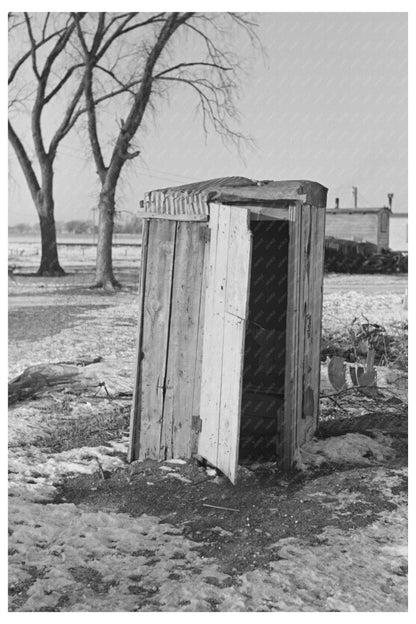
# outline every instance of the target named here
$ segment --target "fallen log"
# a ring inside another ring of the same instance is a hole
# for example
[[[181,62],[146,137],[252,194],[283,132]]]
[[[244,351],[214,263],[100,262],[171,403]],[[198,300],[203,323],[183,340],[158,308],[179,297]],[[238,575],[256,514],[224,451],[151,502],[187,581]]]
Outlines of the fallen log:
[[[64,362],[41,364],[28,367],[18,376],[10,381],[8,385],[8,399],[9,405],[22,401],[34,398],[51,391],[66,391],[74,393],[82,393],[89,390],[108,397],[126,396],[132,394],[132,385],[129,378],[118,373],[114,362],[103,362],[99,358],[82,358],[69,362]]]
[[[8,401],[10,405],[20,401],[35,397],[48,390],[53,389],[58,390],[70,386],[74,389],[80,382],[80,371],[77,366],[72,366],[58,363],[58,364],[37,365],[26,368],[21,375],[10,381],[8,385]]]

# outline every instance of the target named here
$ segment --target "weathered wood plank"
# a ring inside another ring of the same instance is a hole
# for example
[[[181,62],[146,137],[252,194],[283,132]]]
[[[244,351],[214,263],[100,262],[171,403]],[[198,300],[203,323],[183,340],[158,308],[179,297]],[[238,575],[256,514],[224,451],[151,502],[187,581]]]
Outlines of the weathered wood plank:
[[[138,312],[136,350],[136,358],[134,376],[133,396],[130,420],[130,434],[128,454],[128,462],[133,461],[139,457],[141,418],[141,360],[143,332],[143,314],[146,270],[147,265],[149,222],[145,218],[143,222],[142,237],[141,262],[139,284]]]
[[[198,453],[222,471],[235,483],[237,472],[239,433],[241,404],[245,327],[247,313],[251,250],[251,235],[248,228],[248,211],[239,207],[215,206],[211,207],[210,226],[211,230],[210,263],[205,310],[204,333],[204,344],[201,385],[201,413],[202,429],[199,440]]]
[[[218,427],[218,440],[217,457],[215,465],[235,484],[237,474],[240,422],[242,381],[243,351],[245,323],[242,319],[225,312],[222,362],[221,369],[221,385]]]
[[[215,466],[217,464],[221,389],[225,301],[225,293],[228,253],[228,241],[230,217],[230,208],[213,204],[211,207],[209,224],[211,235],[208,280],[205,308],[203,351],[201,378],[201,424],[202,428],[199,438],[198,453]]]
[[[302,208],[302,220],[300,236],[300,284],[298,330],[298,375],[296,421],[296,448],[304,443],[306,432],[310,428],[311,415],[311,402],[314,398],[309,395],[311,391],[309,387],[311,364],[310,366],[311,346],[309,338],[311,325],[311,303],[310,299],[311,275],[312,266],[310,253],[311,249],[312,222],[311,213],[311,206],[304,204]]]
[[[298,357],[299,339],[300,262],[301,256],[300,248],[302,221],[302,204],[299,203],[290,207],[288,259],[288,287],[286,333],[286,356],[285,387],[284,391],[285,397],[283,414],[279,412],[278,419],[277,454],[278,464],[285,469],[291,469],[296,445],[296,414],[298,398],[299,378],[299,361]]]
[[[186,221],[191,221],[204,222],[208,221],[208,215],[204,214],[184,213],[173,213],[169,212],[165,213],[151,212],[142,212],[144,218],[163,220]]]
[[[176,228],[176,222],[168,220],[151,220],[149,226],[147,265],[143,315],[142,362],[141,387],[142,387],[141,404],[140,458],[162,459],[160,447],[161,443],[164,399],[165,395],[168,337],[170,322],[172,281]]]
[[[169,336],[165,402],[163,412],[161,451],[165,458],[178,457],[191,457],[191,434],[194,385],[200,381],[195,379],[197,360],[197,352],[199,328],[199,321],[205,241],[201,237],[199,224],[182,222],[177,224],[172,293],[172,307]]]
[[[249,213],[243,209],[232,207],[230,211],[230,222],[228,246],[228,256],[226,282],[223,349],[222,360],[221,393],[218,445],[217,466],[234,484],[237,476],[242,389],[244,350],[244,346],[248,308],[252,237],[249,228]]]
[[[310,254],[308,300],[308,315],[305,330],[305,354],[304,361],[302,423],[299,439],[300,445],[311,439],[315,432],[318,423],[319,403],[320,357],[321,328],[323,293],[324,244],[325,232],[325,211],[316,207],[311,207],[311,245]]]
[[[191,455],[196,454],[198,449],[198,441],[201,422],[200,417],[201,383],[202,362],[204,333],[205,303],[209,266],[210,240],[209,229],[208,224],[200,224],[199,229],[200,235],[203,241],[203,261],[200,306],[198,317],[197,342],[195,369],[194,387],[192,403],[192,421],[191,444]]]

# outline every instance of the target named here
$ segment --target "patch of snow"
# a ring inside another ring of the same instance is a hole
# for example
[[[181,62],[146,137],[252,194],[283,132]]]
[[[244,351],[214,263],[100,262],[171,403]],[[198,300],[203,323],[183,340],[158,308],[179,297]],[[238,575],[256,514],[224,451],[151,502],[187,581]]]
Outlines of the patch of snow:
[[[81,474],[93,474],[99,471],[98,460],[102,470],[113,471],[126,465],[122,459],[114,455],[116,449],[105,446],[98,447],[85,447],[73,449],[59,453],[53,453],[35,447],[13,448],[9,450],[9,490],[14,496],[18,494],[30,500],[45,501],[53,500],[57,493],[57,489],[65,477]]]
[[[166,463],[170,464],[185,465],[186,465],[187,462],[185,460],[177,458],[172,458],[174,459],[170,459],[166,460]]]
[[[295,539],[281,540],[274,546],[280,559],[270,564],[270,570],[255,570],[241,576],[239,591],[246,596],[246,610],[269,610],[271,605],[277,610],[288,611],[329,611],[333,610],[348,611],[405,611],[407,599],[405,584],[401,581],[402,569],[406,567],[407,517],[405,508],[401,507],[394,511],[383,514],[384,521],[378,521],[363,528],[347,531],[328,526],[318,537],[319,546],[312,546],[307,539]]]

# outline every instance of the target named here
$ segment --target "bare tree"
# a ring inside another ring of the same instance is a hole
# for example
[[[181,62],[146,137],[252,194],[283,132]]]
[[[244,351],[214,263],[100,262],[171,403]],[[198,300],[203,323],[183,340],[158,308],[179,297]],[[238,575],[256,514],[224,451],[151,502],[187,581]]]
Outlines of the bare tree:
[[[83,65],[68,54],[68,48],[76,26],[70,14],[45,13],[47,14],[9,13],[9,27],[12,61],[8,80],[10,96],[8,130],[8,137],[20,165],[39,217],[42,249],[40,266],[37,275],[59,276],[64,274],[58,259],[54,213],[54,167],[59,145],[73,127],[80,114],[79,105],[84,89],[83,75],[78,75]],[[33,164],[30,143],[19,134],[13,118],[13,113],[29,106],[31,110],[31,133],[35,164]],[[45,131],[44,121],[48,105],[54,104],[54,117],[58,108],[59,97],[62,104],[62,113],[52,133]],[[84,19],[84,14],[78,14],[78,24]]]
[[[82,21],[80,14],[73,13],[85,69],[84,92],[90,143],[100,182],[98,241],[95,286],[113,290],[119,286],[113,274],[112,257],[112,243],[117,185],[125,164],[139,155],[140,151],[132,149],[132,141],[142,127],[146,111],[151,108],[155,97],[166,94],[173,85],[181,85],[191,89],[197,98],[197,105],[202,115],[204,130],[210,124],[225,139],[230,139],[238,144],[244,137],[233,125],[239,114],[235,102],[239,84],[240,56],[223,47],[227,28],[233,25],[244,30],[253,44],[258,44],[253,23],[244,15],[232,13],[220,14],[171,12],[150,14],[130,13],[98,13]],[[99,116],[103,102],[120,98],[117,107],[124,119],[120,119],[109,149],[105,145],[100,130]]]

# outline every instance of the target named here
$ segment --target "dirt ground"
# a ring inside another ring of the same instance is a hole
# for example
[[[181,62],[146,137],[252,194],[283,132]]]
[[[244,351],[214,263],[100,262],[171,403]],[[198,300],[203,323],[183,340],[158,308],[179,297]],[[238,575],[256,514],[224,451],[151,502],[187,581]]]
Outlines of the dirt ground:
[[[195,460],[176,463],[150,461],[126,463],[130,399],[103,394],[82,396],[68,392],[49,394],[12,406],[9,413],[10,505],[9,509],[10,611],[405,611],[407,607],[407,531],[406,508],[407,484],[407,412],[400,400],[381,410],[370,400],[348,410],[325,404],[317,438],[320,450],[306,450],[296,470],[282,475],[272,462],[251,460],[240,466],[237,486]],[[14,377],[28,365],[66,360],[85,355],[102,357],[117,377],[108,378],[110,383],[130,383],[135,344],[138,266],[120,266],[123,291],[114,295],[87,289],[93,278],[89,266],[71,267],[71,274],[61,279],[38,279],[22,271],[9,286],[9,377]],[[407,284],[405,276],[329,276],[325,279],[324,334],[329,340],[340,337],[355,313],[371,314],[371,321],[384,324],[398,345],[408,318],[401,301]],[[316,458],[320,461],[308,464],[308,456]]]

